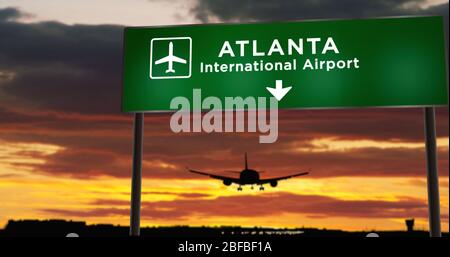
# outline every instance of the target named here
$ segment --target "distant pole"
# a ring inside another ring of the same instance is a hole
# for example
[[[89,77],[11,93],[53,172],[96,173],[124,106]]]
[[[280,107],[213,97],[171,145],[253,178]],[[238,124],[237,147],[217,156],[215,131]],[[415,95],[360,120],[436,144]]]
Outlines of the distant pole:
[[[134,120],[134,136],[133,153],[132,176],[131,200],[130,223],[130,236],[140,236],[140,220],[141,198],[142,167],[143,138],[144,117],[144,113],[135,113]]]
[[[427,184],[428,196],[429,218],[429,228],[431,237],[441,237],[440,210],[439,185],[437,164],[436,143],[435,115],[434,107],[425,107],[424,110],[425,135],[426,145],[427,169]]]

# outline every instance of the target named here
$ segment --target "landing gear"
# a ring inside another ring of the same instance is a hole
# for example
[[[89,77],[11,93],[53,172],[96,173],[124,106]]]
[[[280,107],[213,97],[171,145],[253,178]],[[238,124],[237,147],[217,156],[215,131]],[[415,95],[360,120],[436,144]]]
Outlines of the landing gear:
[[[255,189],[254,188],[253,184],[251,187],[251,190]]]
[[[237,189],[238,191],[242,191],[242,187],[240,185]]]
[[[259,188],[260,191],[264,191],[264,187],[261,185]]]

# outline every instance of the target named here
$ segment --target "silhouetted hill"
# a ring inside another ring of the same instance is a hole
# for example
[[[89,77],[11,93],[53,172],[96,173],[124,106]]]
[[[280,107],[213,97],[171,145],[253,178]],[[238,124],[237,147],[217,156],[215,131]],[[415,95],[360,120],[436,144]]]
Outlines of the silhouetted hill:
[[[141,228],[141,236],[164,237],[170,237],[174,236],[183,237],[208,237],[231,236],[249,236],[300,237],[307,237],[316,236],[363,237],[368,233],[367,231],[353,232],[338,230],[333,230],[309,228],[283,229],[274,228],[252,227],[254,228],[233,226],[208,227],[172,226],[170,227],[147,227]],[[4,229],[0,231],[0,236],[12,237],[23,236],[48,236],[63,237],[69,233],[76,233],[82,237],[95,237],[99,236],[116,237],[126,237],[129,233],[129,227],[106,224],[87,225],[85,222],[79,221],[51,220],[9,220]],[[375,231],[382,237],[408,236],[409,237],[427,237],[430,235],[425,231],[414,231],[410,232],[402,231]],[[448,232],[443,235],[448,238]]]

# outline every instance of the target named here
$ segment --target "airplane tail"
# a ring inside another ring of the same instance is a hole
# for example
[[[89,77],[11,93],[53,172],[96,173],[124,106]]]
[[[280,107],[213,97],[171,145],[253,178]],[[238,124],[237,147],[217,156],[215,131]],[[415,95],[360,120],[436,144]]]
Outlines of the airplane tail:
[[[247,171],[248,167],[247,154],[246,152],[245,154],[245,168]]]
[[[175,73],[175,70],[171,69],[168,69],[164,72],[167,73]]]

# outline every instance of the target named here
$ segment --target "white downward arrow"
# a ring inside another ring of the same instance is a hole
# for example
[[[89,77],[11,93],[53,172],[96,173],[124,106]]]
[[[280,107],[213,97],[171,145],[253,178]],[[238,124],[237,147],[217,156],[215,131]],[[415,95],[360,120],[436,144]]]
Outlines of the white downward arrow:
[[[283,88],[282,84],[282,80],[276,80],[276,84],[275,88],[267,87],[265,88],[279,101],[290,91],[292,87],[287,87]]]

